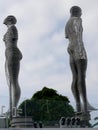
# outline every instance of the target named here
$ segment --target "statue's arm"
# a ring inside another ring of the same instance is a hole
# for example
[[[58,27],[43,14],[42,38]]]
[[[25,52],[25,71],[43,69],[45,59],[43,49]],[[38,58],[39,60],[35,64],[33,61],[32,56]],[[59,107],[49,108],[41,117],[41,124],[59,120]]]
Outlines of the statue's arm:
[[[77,21],[77,19],[73,21],[73,29],[75,34],[78,47],[79,50],[78,50],[81,55],[82,51],[83,43],[82,36],[82,29],[83,31],[82,24],[82,20],[80,19],[81,20],[78,19]]]
[[[77,38],[78,38],[80,31],[80,20],[75,19],[73,22],[73,27],[75,35],[76,33]]]
[[[14,41],[18,40],[18,32],[15,26],[13,26],[9,28],[8,32],[9,38],[11,38],[12,41]]]
[[[75,34],[75,36],[76,36],[78,41],[82,42],[82,31],[83,33],[82,20],[80,19],[74,19],[73,22],[73,30]]]
[[[65,38],[69,39],[68,38],[68,32],[67,34],[68,25],[66,23],[65,30]]]

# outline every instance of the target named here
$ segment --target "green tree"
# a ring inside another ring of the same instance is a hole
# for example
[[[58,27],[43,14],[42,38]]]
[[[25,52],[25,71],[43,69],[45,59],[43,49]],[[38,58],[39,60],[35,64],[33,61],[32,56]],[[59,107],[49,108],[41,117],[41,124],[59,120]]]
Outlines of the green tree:
[[[45,87],[42,90],[38,91],[33,95],[31,99],[23,101],[20,105],[19,108],[21,108],[23,112],[22,113],[21,115],[23,116],[27,115],[25,116],[32,116],[33,120],[37,121],[41,120],[42,121],[59,121],[62,116],[69,117],[73,116],[74,115],[74,111],[73,107],[68,103],[70,103],[69,99],[65,96],[59,95],[56,90]]]

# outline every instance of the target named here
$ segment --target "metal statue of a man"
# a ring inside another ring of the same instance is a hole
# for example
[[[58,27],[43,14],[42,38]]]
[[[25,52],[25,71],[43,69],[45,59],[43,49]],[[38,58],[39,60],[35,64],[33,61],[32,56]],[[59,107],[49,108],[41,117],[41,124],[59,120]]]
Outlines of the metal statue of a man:
[[[3,40],[5,43],[5,48],[6,46],[5,53],[6,60],[5,63],[5,69],[6,77],[9,88],[9,94],[10,100],[9,98],[10,102],[9,104],[10,106],[10,113],[11,115],[9,116],[12,116],[12,110],[13,108],[17,108],[17,105],[19,101],[21,93],[20,87],[18,82],[18,78],[20,66],[20,61],[22,58],[22,54],[18,48],[17,45],[18,36],[18,32],[16,27],[15,25],[17,21],[15,17],[10,15],[11,16],[7,16],[4,21],[3,23],[7,26],[8,29],[5,35],[4,36]]]
[[[70,13],[71,15],[65,27],[65,37],[69,40],[68,51],[70,58],[70,65],[72,73],[72,79],[73,77],[72,83],[72,87],[71,85],[72,92],[74,96],[76,102],[76,106],[77,112],[81,112],[81,111],[85,114],[87,114],[88,110],[89,109],[93,109],[92,105],[91,107],[87,100],[86,85],[85,79],[86,75],[87,63],[87,56],[86,51],[84,47],[83,38],[83,32],[82,21],[81,16],[82,12],[81,8],[77,6],[73,6],[70,10]],[[82,100],[83,106],[81,106],[81,98]]]

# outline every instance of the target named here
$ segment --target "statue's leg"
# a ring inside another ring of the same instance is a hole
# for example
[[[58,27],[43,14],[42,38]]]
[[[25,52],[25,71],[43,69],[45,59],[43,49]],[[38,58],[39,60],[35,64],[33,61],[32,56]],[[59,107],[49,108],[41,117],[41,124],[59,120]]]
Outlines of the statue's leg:
[[[10,114],[10,118],[12,118],[12,91],[10,79],[9,74],[8,68],[8,64],[6,60],[5,65],[5,73],[7,82],[9,89],[9,108],[8,113]]]
[[[71,86],[72,92],[74,96],[76,102],[76,106],[77,112],[81,112],[81,104],[79,92],[77,85],[77,70],[76,65],[73,59],[71,57],[70,60],[70,65],[72,73],[72,79],[73,77],[72,81],[72,85]]]
[[[12,107],[17,107],[17,105],[19,101],[21,92],[20,89],[18,81],[18,77],[20,65],[20,62],[19,61],[15,61],[11,62],[13,61],[10,62],[9,60],[8,69],[11,82],[12,90]]]
[[[77,60],[76,64],[77,62],[78,76],[78,85],[79,91],[83,101],[83,111],[86,115],[87,111],[87,101],[86,88],[85,76],[86,72],[87,64],[87,60],[85,59],[79,59],[81,60]]]

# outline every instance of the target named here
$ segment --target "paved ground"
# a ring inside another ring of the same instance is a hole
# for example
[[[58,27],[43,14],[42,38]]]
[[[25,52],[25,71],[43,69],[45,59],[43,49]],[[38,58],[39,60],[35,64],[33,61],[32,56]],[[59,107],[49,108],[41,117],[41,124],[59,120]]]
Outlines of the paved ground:
[[[0,128],[0,130],[65,130],[63,129],[68,130],[78,130],[76,129],[81,130],[92,130],[92,128]],[[94,130],[98,130],[98,128],[94,128]]]

